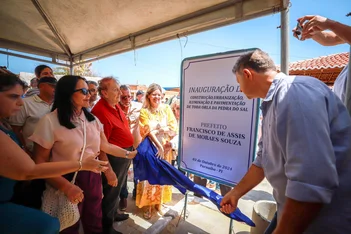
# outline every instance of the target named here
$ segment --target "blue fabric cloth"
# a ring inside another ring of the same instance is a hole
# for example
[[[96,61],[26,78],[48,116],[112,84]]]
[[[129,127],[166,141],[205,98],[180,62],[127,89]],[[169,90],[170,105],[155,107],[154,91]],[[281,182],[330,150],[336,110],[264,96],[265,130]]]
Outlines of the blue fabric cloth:
[[[133,164],[135,168],[134,171],[134,178],[140,181],[147,180],[150,184],[155,185],[172,185],[176,187],[181,193],[185,194],[186,190],[191,191],[209,199],[213,203],[217,206],[218,210],[220,207],[220,203],[223,197],[215,192],[205,187],[196,184],[187,177],[184,174],[164,160],[161,160],[155,156],[157,149],[149,139],[150,138],[145,138],[145,140],[137,147],[138,153],[134,159]],[[250,226],[255,226],[255,224],[237,208],[234,212],[229,215],[222,213],[230,218],[240,222],[244,222]]]
[[[263,100],[261,107],[263,116],[262,135],[259,145],[259,149],[254,164],[262,168],[267,179],[273,187],[273,194],[277,204],[278,222],[281,216],[287,198],[302,202],[323,203],[323,207],[317,216],[309,226],[305,233],[331,233],[336,234],[351,233],[351,185],[351,121],[347,110],[339,98],[323,83],[316,78],[304,76],[287,76],[280,72],[274,79],[266,96]]]
[[[58,234],[60,225],[58,219],[52,217],[38,210],[33,209],[19,205],[9,202],[13,195],[14,188],[17,182],[17,181],[4,177],[0,177],[0,233],[3,234]],[[20,143],[16,136],[13,132],[6,129],[0,127],[0,131],[2,131],[8,135],[14,141],[20,146]]]

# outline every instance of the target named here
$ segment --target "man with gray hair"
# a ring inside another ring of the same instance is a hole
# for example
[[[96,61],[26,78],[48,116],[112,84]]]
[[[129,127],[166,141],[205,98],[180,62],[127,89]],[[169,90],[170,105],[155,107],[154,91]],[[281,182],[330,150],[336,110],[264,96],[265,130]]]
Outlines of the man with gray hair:
[[[118,104],[120,97],[120,86],[118,80],[112,77],[106,77],[99,81],[98,91],[101,98],[94,107],[91,112],[100,120],[104,128],[104,132],[109,143],[116,145],[127,150],[126,158],[118,158],[108,155],[107,156],[112,169],[110,168],[107,170],[102,178],[103,184],[103,192],[104,196],[102,201],[103,225],[104,233],[120,233],[113,229],[113,221],[122,221],[128,219],[129,215],[127,214],[120,214],[117,212],[119,204],[118,202],[121,189],[125,183],[126,178],[131,161],[128,157],[131,150],[133,150],[133,137],[129,128],[128,120]],[[105,153],[101,152],[100,156],[104,157]],[[117,185],[117,177],[119,181]]]
[[[94,106],[97,100],[98,89],[98,85],[97,82],[93,81],[87,81],[89,91],[90,95],[89,104],[89,109],[91,110]]]
[[[139,121],[140,111],[142,107],[142,103],[132,101],[132,96],[130,88],[126,85],[122,85],[120,86],[121,94],[119,104],[120,107],[124,113],[128,120],[130,130],[133,136],[134,144],[133,142],[133,147],[136,148],[140,144],[141,140],[141,138],[139,126]],[[119,209],[122,211],[126,210],[127,206],[128,189],[127,188],[127,179],[124,185],[123,185],[120,197]],[[134,200],[136,196],[136,181],[134,181],[133,196]]]
[[[273,192],[277,205],[278,224],[274,232],[275,234],[308,233],[331,233],[336,234],[351,233],[351,185],[351,122],[350,117],[345,107],[337,96],[323,83],[316,78],[304,76],[288,76],[282,73],[278,73],[272,59],[263,51],[257,49],[241,56],[234,67],[233,71],[243,93],[249,98],[263,98],[261,107],[263,116],[262,131],[262,136],[259,143],[259,150],[255,160],[247,173],[234,189],[229,192],[223,199],[221,203],[221,210],[226,213],[231,213],[237,207],[238,199],[257,185],[266,177],[273,187]]]

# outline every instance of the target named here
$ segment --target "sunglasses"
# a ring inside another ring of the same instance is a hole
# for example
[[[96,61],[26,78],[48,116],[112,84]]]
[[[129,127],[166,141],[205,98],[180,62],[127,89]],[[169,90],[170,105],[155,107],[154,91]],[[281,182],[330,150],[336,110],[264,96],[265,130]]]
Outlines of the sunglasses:
[[[131,96],[121,96],[121,99],[126,100],[131,99],[133,97]]]
[[[78,89],[73,92],[80,92],[84,95],[86,95],[90,94],[90,91],[88,89],[84,88],[80,89]]]

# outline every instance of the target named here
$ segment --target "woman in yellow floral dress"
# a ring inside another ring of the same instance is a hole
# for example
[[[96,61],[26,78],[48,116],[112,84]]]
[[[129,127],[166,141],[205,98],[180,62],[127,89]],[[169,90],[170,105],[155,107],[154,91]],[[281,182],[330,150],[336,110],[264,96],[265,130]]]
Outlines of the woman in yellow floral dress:
[[[148,136],[158,149],[158,152],[156,156],[166,160],[171,164],[172,156],[171,144],[170,142],[177,133],[177,121],[169,105],[163,104],[161,103],[162,95],[162,89],[160,85],[156,84],[151,84],[147,90],[144,105],[140,112],[140,116],[139,120],[141,136],[144,138]],[[161,210],[162,204],[171,201],[172,197],[172,186],[151,185],[146,181],[140,181],[137,186],[136,205],[140,208],[144,208],[144,219],[150,219],[152,215],[152,207],[154,206],[156,210],[162,214]]]

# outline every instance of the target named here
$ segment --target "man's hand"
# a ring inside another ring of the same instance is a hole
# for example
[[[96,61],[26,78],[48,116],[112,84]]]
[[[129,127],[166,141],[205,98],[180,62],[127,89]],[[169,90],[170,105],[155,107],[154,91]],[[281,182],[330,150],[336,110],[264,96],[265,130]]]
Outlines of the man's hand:
[[[233,193],[234,190],[232,190],[224,196],[220,204],[221,208],[220,210],[225,213],[228,214],[234,212],[237,207],[237,205],[239,198],[236,197]]]
[[[131,151],[128,156],[128,159],[134,159],[136,156],[138,152],[137,150],[133,150],[135,151]]]
[[[320,16],[316,15],[315,16],[309,15],[303,17],[298,19],[298,21],[302,27],[303,28],[302,31],[301,40],[304,40],[310,38],[317,33],[318,33],[327,29],[329,29],[331,20],[330,20],[325,17]]]
[[[118,179],[115,173],[110,169],[104,172],[104,173],[108,183],[110,186],[115,187],[118,185]]]

